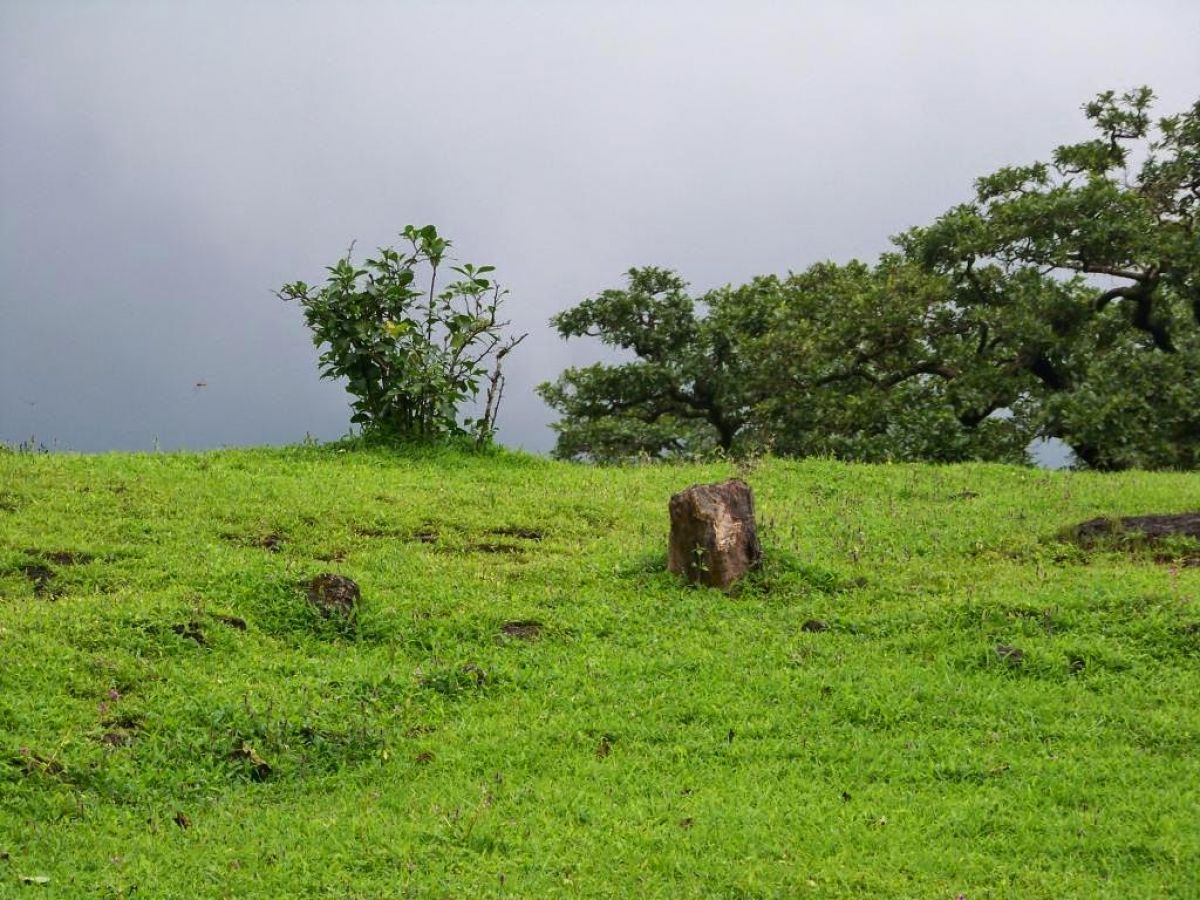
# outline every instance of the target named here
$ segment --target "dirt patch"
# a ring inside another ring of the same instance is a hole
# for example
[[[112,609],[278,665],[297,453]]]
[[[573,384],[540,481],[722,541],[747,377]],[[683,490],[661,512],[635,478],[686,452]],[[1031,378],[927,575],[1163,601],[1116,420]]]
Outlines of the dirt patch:
[[[1061,534],[1060,539],[1077,545],[1086,550],[1109,550],[1137,554],[1142,552],[1155,563],[1185,568],[1200,567],[1200,513],[1133,516],[1120,518],[1096,518],[1079,524]]]
[[[33,751],[28,748],[21,747],[16,757],[11,760],[13,764],[24,771],[28,775],[44,775],[61,778],[67,773],[62,763],[53,756],[49,756]]]
[[[208,641],[199,622],[191,621],[186,623],[179,623],[171,626],[171,630],[176,634],[180,636],[193,641],[200,646],[208,646]]]
[[[100,724],[111,732],[122,732],[132,736],[144,729],[143,723],[138,719],[131,716],[123,715],[104,719]]]
[[[116,730],[105,732],[100,738],[100,743],[108,749],[113,750],[128,746],[132,743],[134,737],[132,733],[124,730]]]
[[[39,564],[26,564],[17,569],[31,582],[35,596],[56,596],[57,593],[52,584],[55,574],[50,568]]]
[[[370,538],[399,537],[404,536],[395,526],[356,524],[350,526],[350,530],[357,536]]]
[[[506,526],[493,529],[487,533],[494,535],[510,537],[530,541],[540,541],[544,539],[544,533],[540,530],[531,528],[515,526]]]
[[[32,584],[36,596],[56,597],[62,592],[52,584],[57,575],[59,569],[87,564],[95,560],[95,555],[79,551],[63,550],[50,551],[28,548],[23,551],[28,556],[36,560],[19,566],[14,570],[25,576]]]
[[[483,542],[466,545],[466,552],[474,552],[496,554],[520,554],[524,552],[522,547],[513,544]]]
[[[248,535],[231,532],[226,532],[221,534],[222,539],[239,546],[252,547],[265,550],[272,553],[279,553],[287,539],[286,535],[278,531],[272,531],[259,535]]]
[[[60,551],[44,552],[28,549],[27,553],[38,556],[43,560],[53,565],[62,567],[88,564],[96,558],[92,554],[74,551]]]
[[[533,620],[520,620],[506,623],[500,628],[501,633],[508,637],[525,640],[535,640],[540,636],[544,626],[541,622]]]
[[[426,528],[414,532],[410,535],[410,539],[417,542],[429,544],[434,543],[438,540],[439,534],[437,530]]]
[[[281,534],[277,532],[272,532],[258,538],[255,542],[255,545],[269,552],[276,553],[280,551],[282,543],[285,541],[285,537]]]

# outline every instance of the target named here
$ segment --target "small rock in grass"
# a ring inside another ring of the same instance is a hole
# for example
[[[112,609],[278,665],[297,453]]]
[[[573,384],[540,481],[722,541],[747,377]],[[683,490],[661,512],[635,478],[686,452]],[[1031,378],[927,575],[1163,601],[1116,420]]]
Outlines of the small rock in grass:
[[[362,597],[359,587],[352,579],[345,576],[329,573],[324,573],[312,578],[307,587],[307,597],[310,603],[319,610],[322,615],[328,617],[334,615],[348,617],[353,614],[356,605]]]

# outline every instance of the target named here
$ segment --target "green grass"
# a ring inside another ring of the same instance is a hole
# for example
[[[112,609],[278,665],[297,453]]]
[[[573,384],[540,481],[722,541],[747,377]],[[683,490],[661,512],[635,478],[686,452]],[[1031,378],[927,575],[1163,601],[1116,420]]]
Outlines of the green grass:
[[[751,472],[768,564],[736,597],[684,587],[663,569],[667,498],[675,489],[735,473],[733,465],[593,469],[514,455],[396,454],[310,449],[87,456],[0,454],[0,895],[189,897],[599,896],[632,897],[1198,897],[1200,884],[1200,569],[1157,559],[1152,548],[1079,548],[1057,540],[1063,527],[1097,516],[1200,508],[1200,477],[1174,474],[1076,475],[994,466],[927,467],[767,461]],[[364,594],[355,622],[321,618],[307,605],[301,583],[322,571],[356,578]],[[506,622],[541,622],[538,635],[506,636]],[[997,655],[997,644],[1021,649],[1020,665]]]

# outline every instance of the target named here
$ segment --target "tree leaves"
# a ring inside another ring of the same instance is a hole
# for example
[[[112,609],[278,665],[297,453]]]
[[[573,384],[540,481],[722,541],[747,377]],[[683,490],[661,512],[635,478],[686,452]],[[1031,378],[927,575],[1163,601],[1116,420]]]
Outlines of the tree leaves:
[[[570,368],[538,393],[563,416],[556,425],[558,456],[608,460],[737,451],[765,446],[789,455],[829,454],[853,459],[1024,460],[1032,438],[1061,438],[1080,462],[1096,468],[1200,467],[1200,100],[1189,111],[1153,122],[1150,89],[1103,93],[1083,108],[1099,135],[1054,149],[1048,161],[1009,166],[976,180],[975,199],[895,238],[898,251],[871,265],[821,263],[783,278],[766,277],[692,298],[676,272],[652,267],[629,270],[624,287],[605,291],[553,317],[552,324],[564,338],[591,336],[633,358],[626,363]]]

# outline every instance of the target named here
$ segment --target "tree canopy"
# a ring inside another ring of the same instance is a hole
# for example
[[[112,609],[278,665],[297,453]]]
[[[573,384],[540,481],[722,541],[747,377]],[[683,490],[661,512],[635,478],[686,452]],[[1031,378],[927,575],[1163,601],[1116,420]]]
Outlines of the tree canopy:
[[[630,270],[626,287],[603,292],[551,320],[563,337],[592,335],[620,352],[621,362],[570,369],[539,391],[559,413],[557,455],[595,459],[729,452],[768,446],[787,454],[830,454],[851,459],[1020,460],[1033,438],[1058,438],[1072,448],[1079,463],[1096,468],[1195,467],[1200,463],[1200,241],[1196,230],[1200,192],[1200,101],[1183,113],[1153,121],[1149,88],[1123,94],[1105,93],[1083,107],[1098,136],[1054,149],[1049,161],[1005,168],[977,180],[973,199],[896,238],[896,250],[873,263],[821,263],[785,277],[768,276],[691,297],[677,273],[653,268]]]

